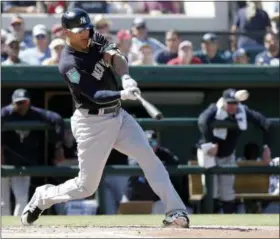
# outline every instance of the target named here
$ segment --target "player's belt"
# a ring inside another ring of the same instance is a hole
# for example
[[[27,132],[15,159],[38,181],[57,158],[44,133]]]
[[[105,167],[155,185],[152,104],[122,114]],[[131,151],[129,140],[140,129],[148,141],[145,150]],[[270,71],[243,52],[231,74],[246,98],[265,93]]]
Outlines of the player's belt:
[[[88,112],[89,115],[102,115],[114,113],[119,113],[119,111],[121,107],[121,103],[119,101],[118,104],[110,107],[106,107],[97,109],[90,109]]]

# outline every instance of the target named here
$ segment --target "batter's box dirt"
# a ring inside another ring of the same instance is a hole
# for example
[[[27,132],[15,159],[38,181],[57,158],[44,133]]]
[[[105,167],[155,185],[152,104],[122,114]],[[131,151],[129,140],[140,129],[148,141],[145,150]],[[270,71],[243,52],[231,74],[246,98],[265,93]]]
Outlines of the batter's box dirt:
[[[279,227],[247,227],[205,226],[194,226],[189,229],[163,228],[157,227],[71,227],[64,226],[58,227],[52,226],[48,227],[44,226],[38,226],[24,227],[21,226],[17,227],[6,227],[2,228],[2,238],[279,238]]]

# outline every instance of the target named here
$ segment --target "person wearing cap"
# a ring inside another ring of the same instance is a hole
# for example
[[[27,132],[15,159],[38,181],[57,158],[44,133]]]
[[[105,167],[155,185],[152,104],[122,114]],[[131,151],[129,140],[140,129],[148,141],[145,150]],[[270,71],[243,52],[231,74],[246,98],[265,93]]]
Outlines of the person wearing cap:
[[[270,123],[268,119],[260,113],[251,109],[246,105],[241,103],[249,97],[248,91],[244,90],[240,90],[238,91],[230,88],[223,91],[222,97],[215,103],[210,104],[198,117],[198,127],[201,134],[201,138],[198,144],[197,156],[199,165],[206,168],[222,165],[235,165],[236,159],[235,152],[238,140],[242,133],[248,129],[248,124],[251,123],[262,130],[263,134],[263,159],[265,162],[270,160],[271,154],[269,146],[270,142]],[[235,178],[234,175],[214,175],[214,185],[213,189],[214,203],[214,209],[215,213],[220,211],[219,205],[222,205],[223,213],[234,213],[235,209],[234,198],[235,200],[234,182]],[[236,128],[215,128],[212,124],[216,121],[221,121],[236,123]],[[204,177],[202,177],[202,184],[205,185]]]
[[[53,163],[57,163],[65,159],[64,158],[62,147],[64,122],[60,115],[54,112],[35,107],[31,105],[31,98],[27,90],[23,89],[16,89],[12,95],[11,104],[1,108],[1,121],[3,125],[7,122],[37,121],[44,122],[50,125],[51,129],[49,132],[49,136],[55,148]],[[43,149],[45,135],[43,131],[29,130],[14,130],[2,131],[1,134],[2,164],[7,165],[12,165],[17,167],[22,166],[36,166],[44,164],[43,158],[44,147]],[[1,199],[2,215],[11,215],[10,206],[10,188],[11,188],[15,197],[15,207],[13,213],[14,216],[20,216],[28,200],[30,181],[30,176],[25,176],[23,177],[12,177],[2,178],[2,195]]]
[[[6,30],[2,29],[1,28],[1,33],[0,37],[1,43],[0,50],[1,48],[1,62],[5,61],[8,57],[7,50],[6,41],[8,34],[8,32]]]
[[[3,63],[2,61],[2,65],[8,65],[23,64],[27,64],[19,58],[20,46],[20,44],[16,37],[15,37],[12,35],[8,35],[5,43],[6,45],[6,46],[8,57]]]
[[[162,202],[156,194],[155,194],[144,176],[131,176],[128,181],[128,184],[125,195],[129,201],[153,201],[156,208]],[[155,153],[161,161],[165,166],[172,166],[179,165],[179,158],[167,148],[162,146],[159,141],[157,133],[153,130],[145,130],[145,134],[151,147]],[[180,186],[182,177],[171,176],[171,181],[174,186],[179,194],[181,194]],[[130,158],[129,163],[131,165],[137,165],[137,162],[132,158]],[[154,212],[159,214],[164,213],[161,208],[161,211]]]
[[[255,64],[260,65],[274,65],[279,66],[280,53],[279,42],[279,35],[272,33],[267,33],[265,36],[265,40],[264,47],[265,45],[265,50],[257,55],[255,58]]]
[[[184,41],[180,43],[178,50],[178,57],[175,58],[171,60],[166,64],[171,65],[182,65],[197,64],[201,64],[201,60],[198,57],[194,56],[193,55],[193,47],[191,42],[189,41]]]
[[[105,36],[107,40],[112,41],[113,41],[113,37],[111,33],[111,23],[108,18],[104,15],[103,14],[99,14],[94,17],[94,19],[95,27],[96,31]]]
[[[234,64],[249,64],[249,59],[246,53],[245,49],[241,48],[237,50],[233,53],[232,58]]]
[[[144,43],[140,45],[138,52],[139,52],[138,59],[130,64],[136,66],[139,65],[157,65],[157,64],[154,60],[153,51],[152,47],[148,44],[146,43]]]
[[[11,34],[15,36],[20,42],[20,49],[23,50],[34,47],[34,44],[32,40],[32,37],[26,32],[24,20],[20,15],[14,15],[11,20],[9,29]]]
[[[157,54],[158,51],[167,49],[166,48],[166,46],[154,38],[150,37],[149,38],[148,30],[146,24],[146,23],[143,18],[135,18],[132,25],[131,30],[133,36],[132,41],[132,51],[138,54],[139,47],[144,43],[145,43],[151,46],[154,54]]]
[[[53,39],[57,38],[61,38],[65,40],[65,35],[63,31],[63,28],[61,24],[56,24],[52,27],[51,32],[51,38]]]
[[[48,46],[48,35],[46,26],[42,24],[38,24],[34,26],[32,31],[33,39],[35,46],[35,47],[28,49],[24,50],[20,56],[20,58],[25,60],[28,64],[33,65],[41,65],[43,61],[51,56],[50,52],[50,48]]]
[[[129,31],[124,29],[119,30],[116,35],[117,41],[117,45],[120,50],[124,56],[125,56],[127,60],[129,65],[134,61],[135,61],[139,58],[138,57],[135,53],[131,51],[132,41],[132,37]]]
[[[52,57],[48,58],[42,62],[42,65],[57,65],[59,62],[60,57],[63,49],[65,45],[66,44],[64,40],[60,38],[53,39],[49,46],[51,52],[51,56]]]
[[[201,46],[201,50],[197,52],[194,53],[195,56],[199,57],[202,63],[205,64],[225,64],[230,62],[229,58],[231,57],[228,53],[230,52],[223,52],[219,51],[219,49],[218,40],[216,35],[212,33],[207,33],[202,37]]]
[[[167,62],[177,57],[178,55],[178,49],[180,42],[180,37],[178,32],[174,30],[170,30],[166,32],[165,37],[165,42],[167,49],[158,51],[158,52],[155,57],[155,61],[159,64],[167,64]]]

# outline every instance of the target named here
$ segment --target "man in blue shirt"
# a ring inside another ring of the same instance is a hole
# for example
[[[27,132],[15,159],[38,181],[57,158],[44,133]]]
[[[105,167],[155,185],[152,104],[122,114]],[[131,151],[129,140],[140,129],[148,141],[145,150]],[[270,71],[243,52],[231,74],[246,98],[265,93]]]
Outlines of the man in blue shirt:
[[[271,33],[267,33],[265,36],[264,43],[266,50],[258,54],[255,59],[255,63],[259,65],[277,65],[279,66],[280,51],[279,50],[279,36],[275,34]]]
[[[35,42],[35,47],[27,49],[21,52],[20,56],[20,59],[31,65],[41,65],[43,61],[51,57],[50,50],[48,46],[48,35],[46,26],[41,24],[39,24],[34,26],[32,32],[33,38],[34,44]]]
[[[194,56],[199,57],[202,63],[207,64],[225,64],[230,62],[230,59],[231,55],[219,51],[218,40],[217,42],[217,37],[215,34],[211,33],[206,33],[202,38],[201,46],[201,50],[197,52],[194,53]]]

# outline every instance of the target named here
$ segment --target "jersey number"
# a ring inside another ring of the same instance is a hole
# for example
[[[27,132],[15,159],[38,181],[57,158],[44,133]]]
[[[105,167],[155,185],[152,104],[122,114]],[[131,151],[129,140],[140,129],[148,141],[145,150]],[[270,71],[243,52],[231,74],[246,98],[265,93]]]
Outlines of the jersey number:
[[[94,70],[92,74],[92,76],[96,78],[97,80],[101,80],[102,77],[105,69],[104,68],[100,63],[97,63],[95,66]]]

